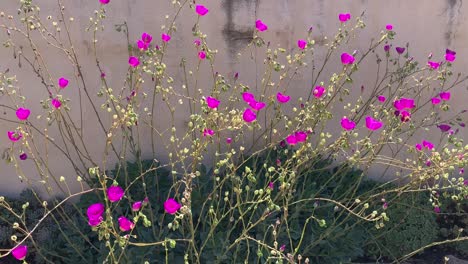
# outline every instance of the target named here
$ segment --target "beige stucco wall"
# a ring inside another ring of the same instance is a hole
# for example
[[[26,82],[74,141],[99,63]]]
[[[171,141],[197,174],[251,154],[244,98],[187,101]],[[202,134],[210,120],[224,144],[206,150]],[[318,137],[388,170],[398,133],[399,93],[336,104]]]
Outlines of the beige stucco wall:
[[[370,39],[377,36],[387,23],[391,23],[398,34],[394,42],[394,46],[411,43],[411,54],[417,59],[424,63],[428,54],[432,51],[437,59],[443,59],[445,47],[457,51],[456,71],[466,71],[468,64],[468,20],[468,6],[462,4],[462,0],[394,0],[390,1],[362,0],[344,1],[338,0],[223,0],[219,1],[196,1],[210,8],[210,14],[200,20],[201,30],[207,34],[210,47],[218,49],[215,66],[217,71],[226,76],[239,72],[241,81],[253,87],[259,84],[258,71],[249,59],[236,60],[236,55],[247,43],[245,39],[251,32],[256,18],[260,18],[269,25],[269,30],[261,35],[275,46],[279,44],[289,50],[296,48],[297,39],[306,37],[309,27],[313,27],[313,38],[319,40],[332,35],[339,26],[338,13],[349,12],[355,17],[365,11],[364,20],[367,26],[348,47],[362,52],[369,44]],[[101,61],[111,86],[120,89],[127,67],[127,47],[123,34],[115,31],[112,26],[126,21],[130,27],[130,40],[136,40],[143,31],[153,35],[158,41],[165,15],[173,15],[173,9],[169,0],[112,0],[107,7],[106,31],[101,32],[98,45]],[[88,88],[96,92],[100,84],[99,74],[91,53],[91,35],[84,30],[93,11],[99,7],[98,0],[63,0],[67,14],[74,17],[72,36],[83,67]],[[188,58],[189,67],[194,67],[197,60],[191,30],[197,18],[193,11],[185,8],[177,25],[178,31],[173,36],[166,62],[176,81],[182,77],[179,64],[182,57]],[[10,73],[18,76],[19,84],[27,97],[27,104],[33,111],[34,116],[41,112],[38,100],[47,98],[47,94],[37,78],[23,62],[23,68],[18,68],[18,60],[13,57],[12,50],[0,48],[0,72],[10,68]],[[104,136],[97,124],[92,110],[86,103],[83,110],[85,122],[84,131],[88,142],[92,142],[90,150],[96,157],[101,158]],[[54,78],[74,75],[73,68],[63,55],[39,41],[39,48],[47,61]],[[13,194],[25,187],[18,179],[12,167],[2,162],[0,166],[0,194]],[[302,72],[291,84],[293,97],[305,96],[311,89],[310,69]],[[64,165],[64,158],[57,152],[51,152],[49,158],[53,163],[51,167],[57,175],[64,175],[72,185],[77,175],[70,175],[71,169]],[[452,92],[453,112],[467,108],[468,94],[464,86]],[[362,74],[355,80],[356,92],[363,85],[372,82],[375,65],[371,62],[361,68]],[[75,110],[78,106],[78,90],[83,88],[76,78],[71,78],[71,84],[62,94],[72,99],[71,105]],[[37,0],[44,18],[48,15],[58,16],[56,0]],[[19,0],[0,0],[0,11],[14,15]],[[26,161],[25,172],[32,178],[37,178],[31,161]],[[15,126],[1,121],[0,136]],[[186,112],[180,111],[177,126],[182,128],[186,120]],[[2,150],[10,145],[6,136],[1,136],[0,143]],[[427,137],[439,138],[439,130],[433,130],[432,135]],[[210,72],[207,64],[202,66],[202,74]],[[7,37],[3,30],[0,35],[2,43]],[[158,119],[158,124],[162,127],[168,121]],[[14,112],[7,110],[6,117],[14,117]],[[71,111],[75,119],[79,118],[78,111]],[[209,87],[209,79],[199,85]],[[338,56],[332,61],[332,66],[338,64]],[[18,38],[19,42],[26,46],[25,39]],[[0,103],[7,103],[7,99],[2,97]],[[323,76],[328,77],[333,67]],[[466,130],[462,137],[468,139]],[[149,147],[144,154],[149,157]],[[318,53],[319,58],[324,53]]]

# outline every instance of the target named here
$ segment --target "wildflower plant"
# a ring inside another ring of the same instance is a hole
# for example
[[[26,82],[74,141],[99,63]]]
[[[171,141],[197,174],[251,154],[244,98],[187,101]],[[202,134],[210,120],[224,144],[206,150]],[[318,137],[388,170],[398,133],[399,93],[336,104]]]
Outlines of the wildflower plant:
[[[288,52],[282,47],[273,48],[264,37],[269,28],[267,19],[257,19],[252,23],[253,37],[240,54],[253,53],[252,63],[262,65],[261,82],[256,88],[242,81],[242,73],[231,76],[215,71],[217,49],[209,43],[199,21],[210,19],[210,7],[186,1],[173,1],[173,12],[162,29],[151,32],[139,32],[139,39],[129,39],[131,29],[125,24],[115,26],[129,46],[127,57],[121,63],[129,67],[119,89],[111,87],[96,45],[106,27],[106,9],[113,1],[98,0],[87,29],[96,68],[90,71],[82,67],[70,29],[74,19],[66,16],[64,2],[57,0],[57,13],[44,19],[36,2],[25,0],[19,3],[17,15],[1,13],[0,27],[8,33],[2,39],[4,47],[16,51],[24,49],[31,51],[20,56],[24,68],[38,76],[44,92],[39,113],[13,73],[0,72],[0,92],[6,102],[3,110],[17,114],[0,118],[8,131],[4,138],[11,143],[3,156],[15,169],[20,180],[30,187],[38,186],[55,200],[47,204],[37,192],[35,198],[43,204],[44,215],[34,226],[27,224],[28,204],[17,212],[0,196],[0,208],[15,216],[10,246],[1,250],[1,257],[12,257],[26,262],[31,251],[50,263],[54,257],[35,242],[35,232],[44,220],[57,212],[67,219],[60,209],[68,200],[93,194],[95,201],[87,201],[85,211],[74,204],[88,230],[98,238],[94,242],[70,219],[68,228],[74,229],[105,262],[116,263],[137,260],[131,253],[145,247],[153,253],[137,256],[148,263],[159,259],[170,264],[175,252],[185,263],[276,261],[280,263],[307,263],[324,259],[318,248],[343,238],[369,223],[378,230],[393,218],[385,212],[402,193],[428,192],[434,213],[440,213],[440,194],[461,202],[467,197],[468,187],[463,177],[468,147],[458,135],[464,132],[463,113],[451,113],[451,93],[463,96],[460,88],[468,78],[452,73],[452,64],[456,62],[456,52],[448,49],[436,58],[420,64],[412,58],[409,49],[393,42],[396,32],[390,24],[384,25],[378,38],[365,50],[358,53],[348,44],[366,26],[360,17],[347,13],[337,14],[337,33],[323,46],[317,45],[313,31],[297,41],[297,47]],[[357,89],[353,80],[364,63],[377,63],[376,82],[355,100],[349,98]],[[74,69],[75,76],[62,76],[50,70],[50,61],[43,57],[40,43],[56,49]],[[373,165],[385,172],[392,173],[393,178],[365,192],[361,186]],[[194,64],[167,55],[177,40],[193,43]],[[194,14],[193,36],[176,39],[179,14],[187,9]],[[302,97],[293,92],[292,80],[309,68],[315,69]],[[83,105],[95,115],[99,136],[91,138],[82,132],[88,122],[82,118]],[[60,153],[73,170],[66,176],[56,175],[49,152]],[[179,60],[184,77],[178,79],[167,67],[168,60]],[[436,143],[422,136],[427,129],[440,129],[440,140]],[[23,171],[26,166],[33,166],[41,179],[36,182]],[[93,73],[100,77],[98,90],[84,77]],[[341,63],[330,76],[323,71],[335,59]],[[90,147],[98,141],[104,143],[100,154],[91,153]],[[197,85],[202,78],[212,80],[212,87],[202,89]],[[182,114],[188,120],[182,130],[175,125]],[[202,75],[200,64],[207,64],[213,70],[206,76]],[[80,103],[69,100],[70,93],[80,93]],[[129,160],[135,161],[137,174],[130,174]],[[319,61],[315,56],[320,49],[325,49],[325,58]],[[67,183],[76,180],[80,189],[74,191]],[[78,249],[76,254],[84,261],[90,261]],[[20,47],[19,39],[26,39],[28,47]],[[462,236],[442,243],[468,239]],[[159,122],[166,113],[169,123]],[[163,105],[167,111],[158,111],[157,105]],[[336,115],[336,109],[345,110],[343,115]],[[422,249],[400,257],[406,258]],[[350,255],[332,261],[343,261]],[[342,130],[329,130],[331,125]],[[188,112],[179,105],[188,105]]]

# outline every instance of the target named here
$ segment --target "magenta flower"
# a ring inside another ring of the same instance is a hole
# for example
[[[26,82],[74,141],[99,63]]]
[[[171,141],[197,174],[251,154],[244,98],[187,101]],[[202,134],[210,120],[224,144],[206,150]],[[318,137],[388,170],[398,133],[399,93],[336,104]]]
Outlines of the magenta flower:
[[[128,64],[129,62],[130,66],[135,68],[136,67],[140,64],[139,59],[137,57],[131,56],[130,58],[129,56]]]
[[[171,198],[168,198],[164,203],[164,208],[167,213],[172,215],[176,213],[181,207],[181,206],[175,199]]]
[[[138,40],[137,43],[138,48],[141,50],[147,50],[149,48],[149,44],[145,42],[142,40]]]
[[[380,95],[377,97],[379,102],[385,102],[386,101],[386,97],[382,95]]]
[[[441,211],[439,206],[435,206],[434,208],[434,212],[436,213],[440,213]]]
[[[21,153],[19,156],[20,160],[26,160],[28,157],[26,153]]]
[[[227,144],[231,144],[232,142],[232,138],[228,137],[227,139],[226,137],[226,142]]]
[[[322,96],[325,92],[325,88],[321,86],[316,86],[313,91],[313,93],[314,97],[318,98],[322,97]]]
[[[400,54],[404,53],[405,49],[404,47],[396,47],[396,50],[398,54]]]
[[[209,136],[213,136],[215,132],[213,130],[205,128],[203,131],[203,135],[204,137]]]
[[[406,111],[403,111],[400,113],[401,117],[401,122],[408,122],[410,120],[411,116],[411,114],[410,113]]]
[[[428,61],[427,65],[431,68],[435,70],[437,70],[439,68],[440,64],[440,63],[432,61]]]
[[[278,91],[276,98],[277,96],[277,101],[280,103],[286,103],[290,100],[290,96],[285,95],[279,92]]]
[[[57,98],[55,98],[51,100],[51,103],[54,108],[59,109],[61,106],[62,105],[60,100]]]
[[[97,203],[90,205],[87,210],[88,224],[91,226],[96,226],[100,224],[103,220],[102,214],[104,213],[105,209],[105,208],[104,204],[100,203]]]
[[[447,124],[441,124],[436,126],[443,132],[446,132],[450,130],[451,128],[451,126]]]
[[[433,105],[436,105],[440,103],[442,101],[438,98],[432,98],[431,101]]]
[[[15,142],[21,139],[22,138],[22,134],[20,132],[12,131],[8,131],[7,134],[9,139],[13,142]]]
[[[200,39],[195,39],[197,40],[193,40],[195,41],[193,42],[195,46],[200,46],[201,44],[201,43]]]
[[[27,246],[25,245],[19,245],[15,247],[11,252],[14,258],[16,258],[18,260],[24,260],[26,257],[28,250]]]
[[[123,216],[122,216],[118,218],[119,227],[122,232],[124,232],[129,231],[133,229],[135,225],[134,222]]]
[[[110,202],[116,202],[121,200],[124,195],[124,191],[120,186],[116,186],[112,185],[111,186],[107,188],[107,195]]]
[[[246,103],[255,102],[256,102],[255,97],[253,94],[248,92],[244,92],[242,95],[243,99]]]
[[[108,4],[110,1],[111,0],[99,0],[100,3],[104,5]]]
[[[218,107],[220,103],[220,101],[213,97],[209,96],[206,98],[206,102],[208,106],[208,107],[214,109]]]
[[[131,207],[132,211],[139,211],[141,209],[142,205],[143,202],[141,201],[136,201],[138,202],[134,202]]]
[[[61,89],[64,89],[66,86],[67,88],[67,86],[69,82],[69,80],[63,77],[62,77],[58,80],[58,84]]]
[[[286,245],[284,244],[280,246],[279,250],[282,252],[286,249]]]
[[[308,134],[306,132],[302,131],[296,131],[298,132],[294,132],[296,133],[294,134],[298,143],[303,142],[305,142],[307,140]]]
[[[393,30],[393,25],[391,24],[387,24],[386,26],[386,30],[390,31]]]
[[[446,49],[446,52],[445,57],[446,61],[453,62],[456,58],[456,52],[449,49]]]
[[[162,41],[166,42],[166,43],[170,41],[171,40],[171,36],[167,34],[163,33],[161,36]]]
[[[342,53],[341,56],[341,60],[342,64],[347,65],[353,64],[355,60],[355,58],[350,54],[346,53]]]
[[[347,117],[343,117],[341,120],[341,125],[344,130],[349,131],[354,129],[356,125],[353,121],[348,119]]]
[[[383,122],[380,121],[372,118],[371,116],[367,116],[366,119],[366,126],[369,130],[373,130],[374,131],[379,129],[383,126]]]
[[[252,101],[248,103],[250,107],[254,110],[258,111],[262,109],[266,106],[266,103],[262,102],[254,101]]]
[[[422,143],[423,146],[429,150],[433,150],[434,148],[434,147],[433,143],[429,141],[423,140]]]
[[[203,51],[199,51],[198,56],[200,60],[202,60],[206,59],[206,53]]]
[[[387,52],[391,51],[390,50],[391,45],[385,45],[384,47],[384,51]]]
[[[420,144],[416,144],[415,147],[418,151],[421,151],[422,149],[422,145]]]
[[[338,17],[340,21],[341,22],[343,23],[351,19],[351,17],[350,13],[340,13]]]
[[[408,98],[401,98],[401,99],[394,101],[394,106],[398,111],[405,109],[411,109],[415,107],[414,99]]]
[[[450,100],[451,94],[448,90],[447,92],[441,92],[439,95],[442,100],[446,101]]]
[[[273,182],[269,182],[268,187],[270,190],[274,190],[274,183]]]
[[[256,115],[254,111],[253,111],[249,108],[248,108],[244,111],[243,116],[243,118],[245,122],[249,123],[255,121],[256,119]]]
[[[290,145],[294,145],[297,144],[297,139],[295,135],[296,134],[290,134],[292,135],[288,135],[286,138],[286,142]]]
[[[262,32],[267,30],[268,28],[268,26],[261,21],[263,20],[258,19],[260,20],[256,20],[256,28],[257,30]]]
[[[153,38],[151,35],[145,32],[143,34],[142,32],[141,40],[145,43],[150,44]]]
[[[18,119],[23,121],[28,119],[29,115],[30,115],[30,111],[29,109],[20,107],[20,108],[17,109],[16,114],[16,115]]]
[[[303,50],[305,49],[307,45],[307,41],[302,39],[299,39],[297,43],[298,47]]]
[[[196,5],[196,9],[195,7],[196,13],[200,16],[205,16],[209,11],[205,6],[201,5]]]

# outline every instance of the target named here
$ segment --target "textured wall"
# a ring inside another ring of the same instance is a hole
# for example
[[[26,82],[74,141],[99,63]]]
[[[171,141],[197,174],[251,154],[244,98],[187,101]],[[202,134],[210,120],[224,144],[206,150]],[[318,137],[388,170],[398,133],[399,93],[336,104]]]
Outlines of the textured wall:
[[[331,0],[222,0],[217,1],[196,1],[210,8],[209,15],[201,19],[201,30],[207,34],[210,47],[218,49],[215,66],[217,71],[226,76],[239,72],[242,81],[252,87],[257,87],[260,81],[261,67],[256,67],[248,55],[238,61],[237,55],[251,39],[256,18],[260,18],[269,25],[269,30],[261,34],[274,46],[279,45],[289,50],[296,48],[297,39],[306,37],[309,27],[313,27],[313,37],[319,45],[323,45],[325,36],[332,36],[339,25],[337,14],[343,12],[350,12],[354,17],[365,11],[364,20],[367,26],[348,47],[361,51],[368,47],[371,38],[377,36],[387,23],[392,23],[398,34],[393,44],[402,46],[409,42],[412,55],[423,63],[431,51],[438,60],[443,58],[445,47],[457,51],[456,72],[468,69],[468,36],[467,23],[468,7],[459,0],[411,0],[376,1],[358,0],[351,1]],[[130,29],[130,38],[135,41],[143,31],[150,32],[158,41],[165,14],[172,15],[173,10],[168,0],[112,0],[107,9],[106,31],[100,34],[99,52],[107,77],[112,87],[121,88],[127,67],[127,46],[122,34],[113,30],[113,25],[127,22]],[[91,35],[83,30],[89,24],[89,17],[98,6],[98,0],[64,0],[67,13],[75,18],[72,29],[75,46],[79,54],[89,89],[97,91],[100,84],[99,74],[91,54]],[[170,43],[172,47],[167,55],[167,63],[176,80],[181,79],[182,75],[179,64],[183,57],[187,59],[189,67],[194,67],[197,60],[191,32],[196,16],[192,10],[184,10],[177,25],[178,29]],[[29,67],[18,68],[18,59],[14,58],[11,50],[0,48],[0,71],[8,70],[17,76],[34,116],[41,111],[38,99],[44,99],[48,96],[36,76],[32,75]],[[85,121],[84,132],[88,141],[93,143],[90,150],[96,157],[101,157],[104,136],[97,124],[90,106],[85,104],[83,109]],[[39,48],[46,59],[54,77],[74,75],[73,69],[64,55],[42,43]],[[19,182],[13,169],[1,162],[0,193],[16,193],[25,186]],[[305,96],[311,91],[311,68],[301,72],[291,85],[294,91],[293,97]],[[358,96],[360,87],[371,83],[375,65],[370,59],[369,64],[361,67],[363,73],[355,81],[356,88],[352,96]],[[72,185],[77,175],[69,175],[71,169],[63,166],[63,157],[57,153],[51,153],[49,158],[56,162],[50,166],[59,175],[64,175]],[[452,92],[454,111],[466,108],[468,96],[465,86]],[[64,95],[72,99],[72,108],[78,108],[80,84],[77,79],[72,79]],[[56,16],[58,7],[55,0],[35,1],[42,5],[41,14]],[[0,10],[9,13],[15,13],[18,0],[0,0]],[[326,69],[323,81],[338,63],[338,58],[333,58],[331,67]],[[184,127],[185,113],[180,111],[177,126]],[[15,125],[2,123],[0,136]],[[8,140],[2,136],[0,142],[2,148],[9,146]],[[210,80],[205,80],[198,88],[210,88]],[[206,63],[201,70],[201,74],[208,74],[210,70]],[[433,131],[431,135],[420,136],[438,138],[438,131]],[[158,120],[158,126],[163,127],[168,120]],[[13,112],[6,110],[6,117],[14,117]],[[27,173],[34,178],[35,172],[32,168]],[[0,40],[5,40],[6,36],[2,30]],[[73,112],[73,118],[79,118],[79,113]],[[6,98],[0,98],[1,103],[5,103]],[[158,111],[165,112],[163,105]],[[318,52],[317,59],[324,55]],[[144,154],[148,156],[150,148]],[[468,138],[465,130],[464,139]]]

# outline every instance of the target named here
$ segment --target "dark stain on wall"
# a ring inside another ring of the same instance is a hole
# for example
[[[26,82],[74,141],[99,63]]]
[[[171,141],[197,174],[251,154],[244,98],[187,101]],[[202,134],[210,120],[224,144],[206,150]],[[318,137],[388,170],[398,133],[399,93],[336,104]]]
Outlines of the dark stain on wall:
[[[447,15],[448,19],[444,36],[447,47],[451,47],[450,46],[455,38],[456,25],[457,27],[459,23],[458,18],[461,12],[461,8],[463,3],[462,0],[447,0],[447,3],[446,8],[444,13]]]
[[[255,21],[247,23],[253,25],[250,27],[240,27],[235,24],[234,18],[236,11],[245,12],[249,13],[252,12],[253,17],[255,17],[256,9],[259,0],[223,0],[223,7],[225,11],[227,19],[222,32],[227,45],[231,60],[234,60],[238,52],[248,45],[248,44],[253,38],[254,29],[254,25]],[[249,10],[252,6],[255,6],[255,9]],[[242,8],[246,10],[237,10]]]

